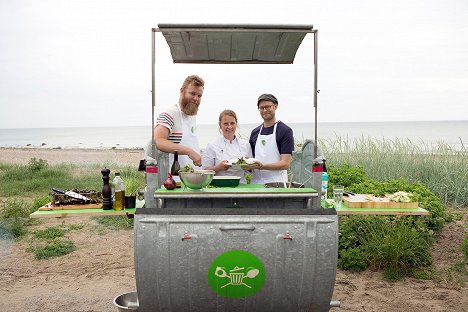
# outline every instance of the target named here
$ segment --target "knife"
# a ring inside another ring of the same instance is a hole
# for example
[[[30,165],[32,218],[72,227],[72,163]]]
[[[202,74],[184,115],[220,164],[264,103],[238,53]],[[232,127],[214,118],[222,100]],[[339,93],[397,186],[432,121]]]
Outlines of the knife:
[[[91,201],[91,199],[80,194],[72,191],[64,191],[59,189],[53,188],[52,187],[53,191],[63,194],[64,194],[70,197],[81,200],[86,201]]]

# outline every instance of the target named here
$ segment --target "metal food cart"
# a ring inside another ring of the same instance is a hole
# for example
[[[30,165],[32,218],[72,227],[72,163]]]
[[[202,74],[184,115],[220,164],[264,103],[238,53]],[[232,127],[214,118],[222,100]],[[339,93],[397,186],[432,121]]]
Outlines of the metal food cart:
[[[135,209],[135,269],[137,294],[132,294],[137,302],[116,298],[120,310],[154,311],[328,311],[331,307],[340,305],[332,297],[336,275],[338,243],[338,217],[335,209],[324,209],[320,207],[319,193],[321,178],[321,172],[305,188],[289,189],[266,188],[262,185],[251,185],[228,188],[207,188],[199,190],[182,189],[171,191],[160,189],[155,192],[156,206]],[[163,33],[175,63],[264,64],[291,64],[302,41],[308,33],[314,37],[314,74],[315,142],[317,138],[317,31],[310,25],[197,25],[161,24],[152,29],[152,127],[154,129],[156,34]],[[151,154],[158,160],[160,183],[167,176],[168,160],[156,152],[153,133]],[[306,170],[312,176],[311,166]],[[314,158],[318,154],[314,146]]]

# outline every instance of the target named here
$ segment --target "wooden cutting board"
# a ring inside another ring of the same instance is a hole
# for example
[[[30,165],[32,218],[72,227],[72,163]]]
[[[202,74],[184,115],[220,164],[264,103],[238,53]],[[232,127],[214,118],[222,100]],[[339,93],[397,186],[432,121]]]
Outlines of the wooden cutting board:
[[[52,206],[51,202],[43,206],[38,209],[39,211],[43,211],[62,210],[67,210],[86,209],[101,209],[102,207],[102,203],[95,204],[75,205]]]
[[[358,194],[355,196],[344,196],[343,200],[346,206],[350,208],[418,208],[418,202],[393,202],[386,198],[382,198],[378,200],[367,200],[364,198],[365,194]]]

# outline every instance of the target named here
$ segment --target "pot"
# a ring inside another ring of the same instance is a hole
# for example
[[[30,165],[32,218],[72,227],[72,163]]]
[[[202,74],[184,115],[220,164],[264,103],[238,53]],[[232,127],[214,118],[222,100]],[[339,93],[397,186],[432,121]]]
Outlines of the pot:
[[[265,187],[270,188],[285,188],[285,184],[286,184],[286,188],[304,188],[304,185],[300,183],[296,182],[285,182],[287,183],[279,182],[270,182],[265,184]]]

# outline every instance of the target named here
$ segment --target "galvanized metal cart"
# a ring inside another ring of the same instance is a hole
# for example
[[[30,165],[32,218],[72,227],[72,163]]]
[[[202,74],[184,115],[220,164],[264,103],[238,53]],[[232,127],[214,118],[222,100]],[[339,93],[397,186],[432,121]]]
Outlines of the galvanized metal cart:
[[[336,272],[338,241],[338,218],[335,209],[321,209],[317,188],[313,183],[306,189],[266,189],[263,185],[219,190],[206,189],[197,191],[185,189],[173,192],[161,190],[155,191],[156,207],[137,208],[135,216],[135,266],[137,293],[115,298],[121,309],[143,311],[282,311],[327,311],[333,306],[339,306],[339,302],[332,301]],[[191,25],[161,24],[152,30],[153,79],[152,84],[152,97],[153,117],[155,109],[155,62],[156,56],[155,35],[161,33],[165,37],[175,63],[266,64],[292,64],[298,48],[307,34],[312,34],[314,39],[314,74],[315,143],[317,139],[317,32],[311,25]],[[169,165],[159,162],[160,175],[165,177]],[[157,159],[153,136],[152,155]],[[316,145],[313,157],[317,156]],[[154,129],[154,116],[151,123]]]

